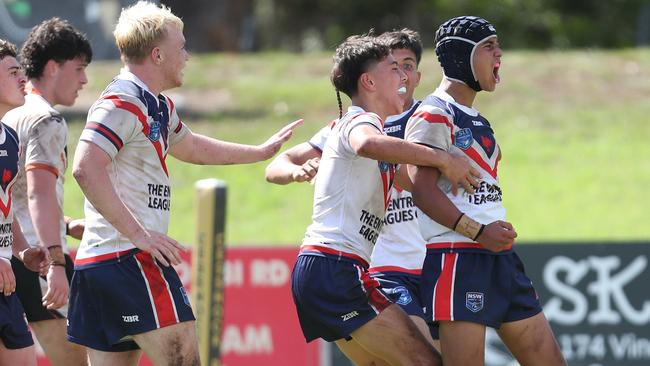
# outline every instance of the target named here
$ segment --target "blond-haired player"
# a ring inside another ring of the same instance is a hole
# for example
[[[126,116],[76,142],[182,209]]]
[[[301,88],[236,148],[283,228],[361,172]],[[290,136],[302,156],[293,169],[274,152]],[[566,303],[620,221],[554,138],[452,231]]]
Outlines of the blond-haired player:
[[[68,335],[70,340],[88,347],[92,365],[136,365],[142,349],[156,365],[199,365],[194,317],[187,296],[176,272],[169,264],[179,264],[182,247],[166,234],[169,222],[171,190],[166,161],[167,153],[182,161],[197,164],[227,164],[255,162],[271,158],[290,136],[300,121],[289,124],[261,145],[253,146],[225,142],[194,133],[181,121],[171,99],[161,92],[182,85],[184,67],[188,58],[183,33],[183,22],[167,8],[142,1],[122,11],[114,32],[124,66],[122,72],[111,82],[91,109],[74,158],[73,174],[86,196],[86,227],[75,263],[75,273],[71,286]]]

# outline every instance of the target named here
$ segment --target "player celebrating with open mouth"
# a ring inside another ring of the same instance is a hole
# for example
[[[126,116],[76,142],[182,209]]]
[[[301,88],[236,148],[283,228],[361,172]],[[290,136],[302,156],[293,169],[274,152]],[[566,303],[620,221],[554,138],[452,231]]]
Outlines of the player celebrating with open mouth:
[[[484,365],[485,326],[493,327],[521,365],[566,365],[540,305],[539,300],[519,258],[512,248],[516,233],[512,225],[506,221],[497,171],[501,153],[490,123],[472,107],[476,95],[480,90],[493,91],[498,83],[502,55],[495,28],[487,21],[478,17],[464,16],[451,19],[440,26],[436,34],[436,52],[445,74],[440,86],[424,100],[407,125],[405,139],[437,150],[467,156],[473,167],[481,171],[481,178],[474,193],[462,192],[453,195],[450,182],[435,168],[409,165],[415,203],[426,215],[419,215],[420,230],[428,245],[421,277],[421,292],[427,320],[439,322],[442,354],[445,366]]]

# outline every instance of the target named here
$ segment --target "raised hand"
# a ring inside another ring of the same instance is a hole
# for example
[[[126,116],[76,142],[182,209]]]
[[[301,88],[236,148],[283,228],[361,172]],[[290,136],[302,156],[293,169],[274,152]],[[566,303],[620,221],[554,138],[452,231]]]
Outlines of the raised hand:
[[[286,125],[276,133],[273,135],[265,142],[259,146],[264,152],[265,159],[269,158],[276,154],[280,149],[283,144],[291,137],[294,129],[301,125],[304,121],[303,119],[299,119]]]

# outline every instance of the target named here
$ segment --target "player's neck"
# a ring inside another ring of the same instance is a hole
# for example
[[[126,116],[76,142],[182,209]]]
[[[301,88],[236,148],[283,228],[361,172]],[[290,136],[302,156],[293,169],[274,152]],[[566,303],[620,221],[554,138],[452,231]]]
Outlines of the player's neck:
[[[27,83],[25,89],[28,93],[32,94],[36,94],[40,96],[52,106],[58,104],[55,99],[54,92],[53,83],[48,82],[41,79],[30,79]]]
[[[443,78],[440,85],[440,88],[452,97],[457,103],[465,106],[471,108],[475,99],[477,92],[465,84],[458,82],[452,81],[446,78]]]
[[[17,107],[17,106],[12,105],[8,105],[4,103],[0,103],[0,120],[3,118],[6,113],[13,109]]]
[[[141,64],[126,64],[124,67],[125,70],[131,72],[136,76],[146,85],[150,92],[157,96],[164,90],[164,82],[160,76],[161,75],[160,71],[153,68],[145,62]]]
[[[414,102],[414,99],[411,95],[405,102],[403,107],[403,111],[407,111],[408,110],[413,106]]]
[[[377,101],[374,99],[369,97],[368,95],[359,94],[351,99],[352,104],[361,108],[367,112],[371,112],[376,114],[384,121],[389,114],[386,111],[385,104]]]

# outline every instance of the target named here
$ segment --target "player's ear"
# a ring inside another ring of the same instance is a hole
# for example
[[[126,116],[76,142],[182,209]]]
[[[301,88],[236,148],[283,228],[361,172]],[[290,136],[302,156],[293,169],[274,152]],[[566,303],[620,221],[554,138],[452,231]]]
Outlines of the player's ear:
[[[49,76],[51,76],[57,73],[59,69],[59,63],[53,59],[49,59],[46,63],[43,69],[43,74]]]
[[[150,56],[154,64],[159,65],[163,62],[163,58],[162,51],[160,47],[154,47],[151,52]]]
[[[372,77],[369,73],[363,73],[359,78],[359,86],[362,87],[367,90],[374,90],[374,81]]]
[[[419,86],[420,81],[421,79],[421,72],[419,71],[417,71],[414,85],[415,87]]]

